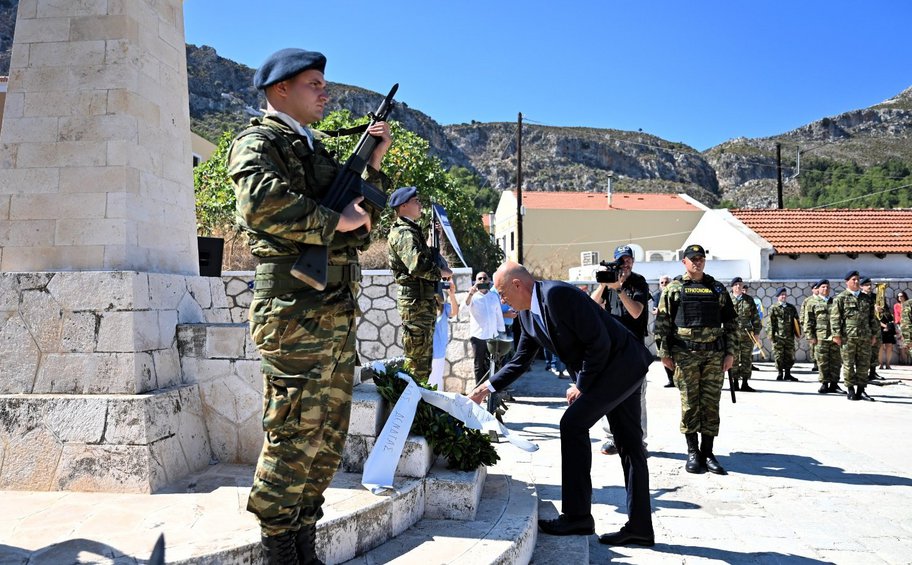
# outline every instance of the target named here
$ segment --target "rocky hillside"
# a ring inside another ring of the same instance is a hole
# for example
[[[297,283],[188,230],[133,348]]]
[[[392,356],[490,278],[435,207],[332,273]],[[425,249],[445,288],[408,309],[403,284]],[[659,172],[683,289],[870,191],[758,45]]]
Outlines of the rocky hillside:
[[[774,137],[754,139],[740,138],[731,140],[703,152],[644,133],[580,127],[576,128],[523,125],[523,157],[524,189],[533,190],[604,191],[611,174],[615,191],[640,192],[685,192],[711,206],[724,202],[740,207],[767,207],[776,205],[776,172],[775,143],[781,142],[786,193],[797,192],[796,167],[799,148],[803,158],[820,157],[870,164],[895,156],[912,163],[912,87],[894,98],[867,109],[857,110],[820,120]],[[511,189],[515,184],[516,123],[477,123],[443,126],[401,100],[392,117],[430,142],[431,152],[447,166],[462,166],[478,173],[495,189]],[[191,124],[194,131],[215,142],[223,131],[239,131],[264,103],[252,84],[253,69],[219,56],[213,47],[187,45]],[[384,95],[353,86],[330,83],[330,110],[344,108],[361,116],[375,109]],[[0,74],[8,74],[9,62],[17,0],[0,0]]]

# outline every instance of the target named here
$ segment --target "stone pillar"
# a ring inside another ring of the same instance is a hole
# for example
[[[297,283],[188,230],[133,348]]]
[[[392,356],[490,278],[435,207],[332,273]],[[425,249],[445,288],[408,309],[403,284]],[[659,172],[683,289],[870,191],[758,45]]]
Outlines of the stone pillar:
[[[198,384],[183,377],[178,357],[176,331],[178,323],[221,321],[209,280],[198,276],[182,0],[20,0],[16,24],[4,118],[0,133],[0,489],[150,492],[210,463],[211,453]]]
[[[0,142],[0,271],[136,271],[182,274],[198,274],[182,0],[20,0]]]

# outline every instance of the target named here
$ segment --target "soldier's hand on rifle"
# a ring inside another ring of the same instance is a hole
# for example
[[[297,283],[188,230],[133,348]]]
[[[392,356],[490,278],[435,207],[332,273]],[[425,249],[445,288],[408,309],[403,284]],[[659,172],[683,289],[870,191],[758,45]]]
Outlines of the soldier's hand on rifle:
[[[364,225],[368,232],[371,228],[371,219],[370,215],[360,204],[365,197],[359,196],[349,203],[343,210],[336,228],[336,231],[343,233],[353,231]]]
[[[392,144],[392,139],[390,127],[387,122],[376,122],[366,129],[369,134],[379,139],[379,140],[371,156],[370,164],[375,170],[380,170],[381,166],[382,160],[388,150]]]

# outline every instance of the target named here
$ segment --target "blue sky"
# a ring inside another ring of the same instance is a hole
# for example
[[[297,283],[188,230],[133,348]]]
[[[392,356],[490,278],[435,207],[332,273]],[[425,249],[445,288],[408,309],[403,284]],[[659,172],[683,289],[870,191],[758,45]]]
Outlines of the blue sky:
[[[912,86],[912,2],[817,0],[767,1],[617,1],[461,0],[439,1],[283,0],[185,0],[184,6],[187,43],[212,46],[224,57],[256,68],[270,52],[289,46],[321,51],[328,57],[326,79],[385,93],[394,82],[401,83],[397,98],[445,125],[472,121],[515,122],[520,111],[528,123],[639,130],[703,150],[734,137],[760,137],[782,133],[820,118],[874,105]]]

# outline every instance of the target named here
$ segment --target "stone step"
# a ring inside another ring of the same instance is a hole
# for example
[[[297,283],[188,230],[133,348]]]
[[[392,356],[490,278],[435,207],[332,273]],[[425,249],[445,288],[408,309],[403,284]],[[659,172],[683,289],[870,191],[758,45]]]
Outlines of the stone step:
[[[385,563],[412,563],[497,564],[529,563],[536,545],[537,531],[538,501],[533,484],[512,476],[495,467],[486,479],[477,512],[472,519],[458,520],[443,520],[426,515],[413,526],[389,541],[347,562],[347,565],[375,565]]]

